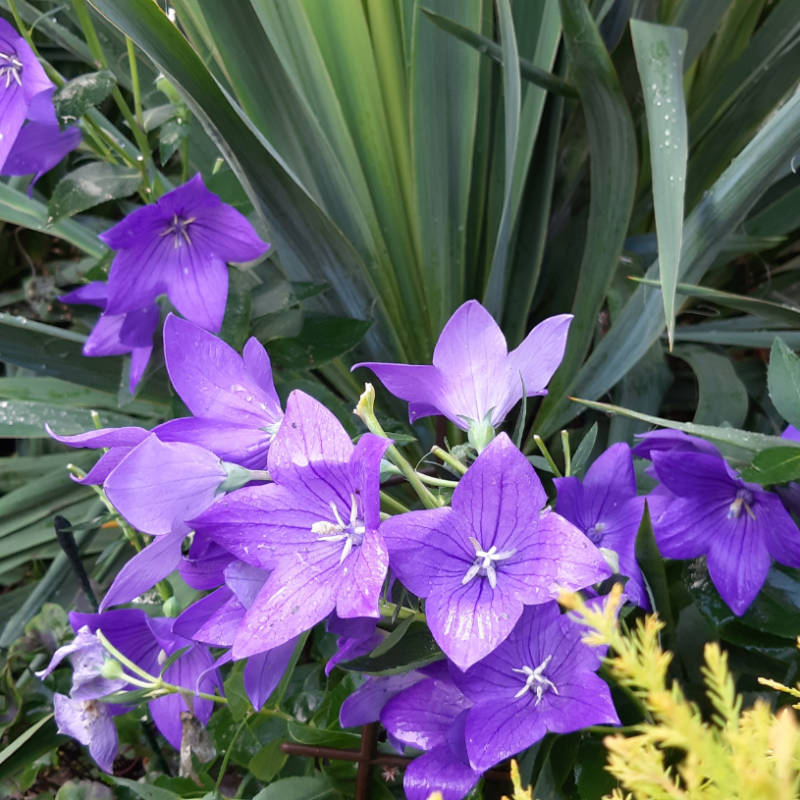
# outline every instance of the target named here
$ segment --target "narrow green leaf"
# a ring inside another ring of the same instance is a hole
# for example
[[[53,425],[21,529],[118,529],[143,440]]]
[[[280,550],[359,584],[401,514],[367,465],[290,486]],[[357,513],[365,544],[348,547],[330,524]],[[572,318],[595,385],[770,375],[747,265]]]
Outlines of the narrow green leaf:
[[[512,206],[512,190],[514,182],[520,123],[521,92],[518,48],[510,0],[497,0],[497,5],[503,57],[504,114],[505,146],[505,163],[503,207],[488,280],[483,298],[483,304],[497,319],[501,319],[507,286],[514,210]]]
[[[741,473],[743,480],[766,485],[785,483],[800,479],[800,451],[794,447],[778,447],[763,450],[756,455],[752,464]]]
[[[52,713],[39,720],[28,728],[18,737],[0,751],[0,765],[3,764],[30,739],[36,735],[53,717]]]
[[[678,294],[709,300],[722,306],[746,312],[783,324],[800,327],[800,308],[755,297],[740,295],[705,286],[683,283],[677,283],[676,288]],[[632,280],[645,285],[660,286],[660,282],[656,280],[644,279],[631,277]]]
[[[390,650],[402,640],[414,620],[414,616],[408,616],[405,620],[401,621],[393,631],[376,647],[369,653],[370,658],[375,658],[379,657]]]
[[[441,28],[467,44],[501,64],[507,63],[504,57],[503,48],[487,37],[427,8],[420,7],[421,11],[432,21]],[[578,96],[577,90],[557,76],[550,73],[538,67],[530,61],[519,58],[519,68],[521,77],[555,94],[573,98]]]
[[[95,426],[90,410],[23,400],[5,400],[0,400],[0,438],[48,438],[44,423],[48,423],[61,434],[71,434],[87,431]],[[103,410],[99,412],[100,426],[105,427],[123,427],[137,424],[137,420],[129,416]]]
[[[694,329],[700,326],[680,326],[676,331],[676,341],[683,341],[743,348],[767,349],[771,346],[776,336],[780,336],[794,348],[800,349],[800,331],[790,331],[778,329],[768,329],[765,325],[763,330],[747,330],[739,332],[721,328],[716,329],[710,325],[701,329]]]
[[[698,424],[720,425],[727,424],[735,428],[741,427],[747,414],[749,402],[746,388],[736,373],[730,359],[724,354],[702,347],[687,345],[676,348],[674,355],[688,363],[695,374],[698,384],[698,402],[693,421]]]
[[[109,95],[116,84],[116,78],[111,70],[102,70],[83,74],[69,81],[54,94],[53,100],[58,117],[65,123],[73,122],[79,119],[90,108],[99,104]]]
[[[795,427],[800,428],[800,358],[779,338],[775,338],[771,349],[767,377],[769,396],[778,411],[784,419]]]
[[[719,427],[681,422],[648,414],[644,414],[615,405],[578,398],[571,398],[575,402],[588,407],[611,414],[622,414],[658,426],[682,431],[690,435],[733,446],[754,452],[758,452],[773,447],[788,446],[793,447],[787,440],[779,437],[727,427]],[[800,448],[800,441],[795,447]]]
[[[363,656],[344,663],[340,664],[343,669],[369,673],[386,675],[403,673],[408,671],[437,661],[443,658],[441,651],[424,623],[418,622],[410,626],[403,639],[403,647],[393,648],[379,657]]]
[[[591,195],[587,228],[576,291],[572,309],[575,316],[571,326],[565,356],[549,387],[532,429],[546,435],[541,429],[557,408],[584,358],[594,333],[597,318],[619,263],[633,205],[637,173],[638,156],[633,122],[613,65],[588,8],[583,0],[561,0],[562,24],[574,82],[580,93],[590,147],[590,175]]]
[[[146,784],[130,779],[110,775],[109,779],[119,786],[124,787],[130,791],[133,795],[144,800],[178,800],[181,796],[167,789],[161,788],[152,784]]]
[[[653,197],[658,245],[659,270],[670,351],[673,345],[675,318],[675,296],[681,249],[684,208],[684,198],[688,145],[687,117],[683,89],[683,57],[687,43],[687,31],[632,19],[630,26],[632,40],[643,92],[650,147]]]
[[[141,183],[141,175],[136,168],[102,162],[94,162],[80,167],[64,176],[56,186],[50,199],[49,208],[50,215],[54,218],[69,216],[93,207],[105,201],[127,197],[135,192]]]
[[[46,206],[34,198],[30,198],[25,194],[16,190],[4,183],[0,182],[0,220],[16,225],[57,237],[74,245],[87,254],[95,258],[101,258],[108,250],[94,232],[76,221],[69,219],[53,220]]]
[[[575,476],[582,477],[597,439],[598,429],[596,421],[591,426],[582,439],[572,456],[571,469],[571,474]]]
[[[661,620],[665,623],[667,632],[671,632],[674,628],[674,623],[669,596],[669,588],[664,566],[664,561],[660,553],[655,539],[648,506],[645,501],[643,516],[637,532],[635,543],[635,556],[645,578],[653,607],[652,611],[657,612]]]
[[[357,749],[360,745],[360,735],[339,730],[330,730],[292,721],[288,723],[288,734],[298,743],[315,746],[339,747],[345,749]]]

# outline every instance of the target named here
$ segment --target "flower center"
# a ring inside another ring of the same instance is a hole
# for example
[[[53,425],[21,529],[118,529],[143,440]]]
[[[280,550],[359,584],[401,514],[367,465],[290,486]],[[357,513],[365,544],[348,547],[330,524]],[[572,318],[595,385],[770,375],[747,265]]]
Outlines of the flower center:
[[[0,52],[0,81],[5,75],[5,87],[9,88],[13,79],[21,88],[22,84],[20,75],[22,71],[23,65],[20,59],[14,53],[8,54]]]
[[[602,535],[606,528],[606,524],[602,522],[597,522],[585,531],[585,534],[593,544],[597,545],[603,539]]]
[[[340,565],[352,551],[353,547],[361,545],[365,532],[364,521],[358,518],[357,497],[351,493],[351,503],[349,521],[344,522],[334,501],[329,504],[336,522],[324,520],[313,523],[311,527],[311,532],[319,537],[320,541],[336,542],[340,541],[344,542],[339,561]]]
[[[168,225],[159,235],[162,236],[174,235],[174,247],[178,249],[182,238],[187,245],[191,245],[191,241],[188,230],[192,223],[196,221],[197,217],[182,217],[177,214],[174,214],[171,221]]]
[[[502,551],[498,552],[496,546],[492,545],[488,550],[484,550],[478,540],[473,537],[469,538],[475,549],[475,560],[465,574],[462,580],[464,586],[477,576],[487,577],[492,590],[497,586],[497,572],[495,563],[509,559],[514,555],[515,550]]]
[[[526,665],[519,669],[512,669],[513,672],[518,673],[525,676],[525,684],[514,696],[515,699],[520,698],[528,692],[535,694],[536,699],[534,704],[538,706],[546,692],[551,691],[558,695],[558,690],[554,683],[544,675],[544,671],[552,658],[552,654],[549,654],[541,664],[534,668]]]
[[[751,507],[754,500],[754,496],[752,492],[746,489],[739,489],[736,494],[735,498],[728,508],[727,519],[739,519],[743,508],[751,518],[755,520],[755,515]]]

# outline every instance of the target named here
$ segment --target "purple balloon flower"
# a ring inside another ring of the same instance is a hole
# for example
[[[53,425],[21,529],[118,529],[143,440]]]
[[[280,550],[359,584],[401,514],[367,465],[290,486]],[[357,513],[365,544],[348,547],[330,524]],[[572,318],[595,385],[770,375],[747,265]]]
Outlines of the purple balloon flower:
[[[720,456],[696,452],[669,451],[652,453],[654,468],[663,488],[649,498],[655,535],[661,554],[668,558],[691,559],[705,555],[711,579],[723,599],[736,615],[744,614],[765,582],[772,559],[791,567],[800,567],[800,532],[778,497],[758,485],[742,481]]]
[[[244,562],[273,571],[249,609],[233,644],[233,657],[239,658],[276,647],[315,625],[335,609],[341,618],[378,616],[378,601],[389,559],[379,531],[379,470],[381,458],[390,441],[365,433],[354,448],[349,436],[333,414],[310,396],[295,390],[288,398],[284,420],[269,449],[268,468],[273,484],[239,490],[221,499],[192,523],[198,533],[209,536]]]
[[[25,40],[6,20],[0,19],[0,172],[5,165],[26,119],[57,126],[52,99],[54,84],[49,80],[35,55]]]
[[[526,605],[544,604],[564,590],[582,588],[607,577],[611,572],[599,551],[577,528],[555,512],[540,513],[548,498],[532,466],[506,435],[501,433],[478,457],[453,491],[452,508],[415,511],[387,519],[382,527],[394,573],[411,592],[426,599],[426,615],[431,632],[443,651],[462,669],[466,669],[492,651],[508,636]]]
[[[211,331],[219,330],[223,320],[228,288],[227,262],[247,262],[263,256],[269,246],[261,240],[245,217],[207,190],[199,173],[186,183],[161,197],[156,203],[137,209],[99,238],[117,252],[109,274],[108,314],[120,314],[150,305],[160,294],[167,294],[171,302],[186,318]]]
[[[380,719],[390,736],[407,745],[426,752],[409,764],[405,771],[403,784],[407,800],[427,800],[433,791],[441,791],[444,800],[461,800],[480,779],[481,772],[470,765],[464,737],[464,725],[472,703],[453,682],[445,669],[432,669],[432,675],[395,695],[383,708]]]
[[[163,440],[192,442],[214,452],[221,458],[251,469],[265,469],[268,447],[280,424],[283,414],[273,382],[270,360],[263,346],[254,338],[248,339],[241,356],[229,345],[200,327],[170,314],[164,326],[164,348],[168,372],[173,386],[194,416],[171,420],[157,427],[154,432]]]
[[[626,593],[631,601],[648,610],[650,606],[642,575],[635,557],[635,541],[643,513],[645,498],[636,496],[636,483],[631,452],[627,444],[618,443],[608,448],[591,466],[582,482],[576,477],[558,478],[554,479],[558,494],[557,511],[581,530],[597,546],[615,551],[619,558],[619,573],[627,577]]]
[[[434,350],[432,365],[412,365],[372,362],[362,362],[354,367],[364,366],[371,368],[390,392],[409,403],[410,422],[429,415],[441,414],[463,429],[468,431],[471,423],[497,426],[523,396],[546,395],[546,386],[562,359],[572,315],[566,314],[548,318],[535,327],[515,350],[509,353],[504,335],[488,311],[477,301],[471,299],[458,308],[444,327]]]
[[[547,732],[569,733],[593,724],[620,724],[607,685],[595,673],[599,667],[602,652],[583,643],[584,628],[565,615],[561,615],[556,602],[526,609],[515,629],[495,651],[463,674],[453,669],[454,680],[463,693],[475,705],[467,712],[464,730],[469,761],[474,769],[484,771],[503,759],[518,753],[541,739]]]
[[[120,314],[101,314],[82,349],[83,355],[90,357],[131,354],[131,362],[129,382],[129,391],[133,393],[142,377],[151,356],[153,347],[153,336],[159,323],[159,308],[152,302],[143,307]],[[108,294],[108,286],[105,282],[94,281],[58,298],[64,303],[93,305],[101,309],[106,309]]]
[[[80,144],[81,140],[80,128],[71,126],[62,131],[56,122],[40,122],[30,121],[22,128],[13,145],[0,172],[4,175],[33,175],[27,191],[30,197],[34,186],[42,175],[51,169]]]

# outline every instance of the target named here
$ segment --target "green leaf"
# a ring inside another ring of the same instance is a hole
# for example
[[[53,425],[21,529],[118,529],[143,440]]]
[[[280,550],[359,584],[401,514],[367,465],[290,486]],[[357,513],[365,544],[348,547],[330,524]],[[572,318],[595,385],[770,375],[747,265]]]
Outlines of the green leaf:
[[[591,196],[586,234],[573,307],[574,319],[571,325],[566,351],[561,366],[551,381],[533,427],[543,437],[550,432],[549,423],[584,358],[595,331],[596,321],[618,266],[633,206],[638,164],[636,141],[632,119],[614,67],[590,12],[583,0],[561,0],[562,24],[575,85],[579,91],[589,140]]]
[[[635,542],[635,556],[645,578],[653,609],[665,623],[667,632],[672,632],[674,628],[674,622],[669,595],[669,588],[664,566],[664,561],[660,553],[655,539],[648,506],[645,501],[643,517],[639,526]]]
[[[501,64],[507,63],[503,53],[503,48],[497,45],[493,40],[427,8],[420,7],[421,11],[436,25],[495,61]],[[521,77],[555,94],[567,97],[577,97],[578,93],[574,88],[557,76],[545,71],[526,59],[518,58],[518,64]]]
[[[405,620],[401,621],[391,633],[376,647],[368,654],[372,658],[376,658],[381,656],[390,650],[401,641],[414,621],[414,617],[409,615]]]
[[[187,138],[189,134],[190,128],[188,121],[181,117],[176,117],[165,122],[161,127],[159,131],[159,159],[162,165],[166,163],[184,142]]]
[[[104,244],[98,239],[96,233],[85,226],[72,219],[53,220],[46,206],[34,198],[30,198],[25,194],[14,189],[5,183],[0,182],[0,220],[59,238],[74,245],[85,253],[98,259],[104,256],[108,251]]]
[[[683,90],[683,55],[686,49],[688,33],[684,30],[631,19],[630,30],[642,86],[649,137],[654,205],[659,257],[658,261],[669,345],[671,351],[674,336],[675,316],[675,296],[681,249],[684,208],[684,196],[688,149],[687,115]]]
[[[767,375],[768,390],[770,398],[778,411],[784,419],[795,427],[800,427],[800,359],[780,338],[776,338],[772,345]]]
[[[685,345],[676,348],[674,355],[688,363],[694,372],[698,383],[698,402],[693,421],[698,424],[716,425],[727,424],[733,427],[741,427],[747,415],[749,400],[746,388],[736,372],[729,358],[725,355],[703,347]]]
[[[116,84],[116,78],[111,70],[102,70],[95,72],[82,74],[68,82],[55,93],[53,99],[57,115],[65,123],[77,121],[88,109],[101,103],[109,95]]]
[[[433,639],[426,625],[421,622],[415,622],[408,630],[403,638],[403,647],[393,648],[379,657],[366,656],[357,658],[339,665],[343,669],[383,675],[399,674],[441,660],[443,656],[440,649]]]
[[[95,424],[90,410],[74,408],[31,401],[15,400],[0,400],[0,438],[45,438],[49,436],[45,429],[45,423],[49,424],[60,434],[68,435],[93,429]],[[100,427],[120,427],[134,425],[141,421],[126,415],[101,410],[99,417]]]
[[[752,464],[740,474],[743,480],[766,485],[785,483],[800,479],[800,449],[793,447],[777,447],[763,450],[756,455]]]
[[[772,447],[791,446],[790,441],[779,437],[727,427],[720,427],[680,422],[652,415],[641,413],[615,405],[577,398],[571,398],[575,402],[597,410],[613,414],[621,414],[658,426],[682,431],[690,435],[707,439],[714,442],[730,445],[753,452],[759,452]],[[800,448],[800,441],[795,447]]]
[[[743,626],[752,631],[758,631],[794,641],[800,633],[800,578],[797,570],[779,565],[773,565],[759,594],[742,616],[738,617],[731,611],[722,599],[704,569],[697,567],[689,582],[689,589],[702,614],[719,630],[722,638],[726,638],[726,630]]]
[[[283,767],[286,762],[288,755],[281,750],[282,743],[280,739],[276,739],[262,747],[248,762],[248,770],[259,780],[268,783],[273,780]]]
[[[304,317],[302,330],[296,338],[274,339],[269,343],[270,358],[278,367],[288,369],[314,369],[348,352],[359,344],[372,324],[368,321],[332,317],[316,314],[309,314]]]
[[[109,780],[113,781],[116,785],[124,787],[131,791],[134,795],[142,800],[180,800],[181,795],[167,789],[158,787],[151,784],[144,784],[130,779],[109,775]]]
[[[54,218],[70,216],[109,200],[127,197],[136,191],[141,182],[141,175],[136,168],[102,162],[92,162],[73,171],[64,176],[55,187],[48,207],[50,215]]]
[[[254,796],[252,800],[328,800],[328,798],[335,798],[339,796],[329,778],[322,776],[305,776],[301,777],[291,777],[278,780],[262,790]]]
[[[595,421],[584,435],[574,453],[571,460],[571,475],[580,477],[585,470],[597,439],[598,431],[597,423]]]
[[[292,739],[299,743],[312,746],[322,746],[356,750],[360,748],[361,739],[360,735],[339,730],[330,730],[292,721],[288,723],[288,732]]]
[[[114,800],[114,796],[110,788],[104,784],[96,781],[74,781],[70,780],[60,786],[56,796],[55,800]]]

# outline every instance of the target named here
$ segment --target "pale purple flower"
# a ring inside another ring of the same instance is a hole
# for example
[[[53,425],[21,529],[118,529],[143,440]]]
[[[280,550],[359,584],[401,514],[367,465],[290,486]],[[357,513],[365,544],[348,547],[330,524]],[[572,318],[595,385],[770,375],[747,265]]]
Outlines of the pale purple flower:
[[[619,443],[611,446],[593,463],[582,482],[576,477],[554,478],[558,494],[556,508],[559,513],[581,530],[597,547],[612,550],[619,556],[619,572],[628,578],[626,593],[633,602],[648,610],[650,605],[642,575],[635,557],[636,538],[643,514],[645,498],[636,496],[637,491],[631,451],[627,444]]]
[[[0,19],[0,173],[7,161],[26,119],[57,125],[52,99],[54,84],[49,80],[30,47],[21,35],[5,19]]]
[[[532,466],[506,435],[500,433],[478,457],[453,491],[452,508],[415,511],[387,519],[382,526],[394,573],[411,592],[426,599],[425,610],[430,631],[446,655],[464,670],[494,650],[510,633],[526,605],[544,604],[564,590],[582,588],[606,578],[611,573],[599,550],[576,528],[556,512],[542,511],[548,498]]]
[[[90,357],[131,354],[131,362],[129,382],[130,393],[134,392],[143,375],[153,350],[153,336],[159,323],[159,308],[152,302],[143,307],[119,314],[101,314],[82,349],[83,355]],[[64,303],[92,305],[105,310],[108,294],[108,286],[105,282],[95,281],[80,287],[58,298]]]
[[[603,652],[582,643],[584,630],[580,624],[561,614],[556,602],[526,609],[512,633],[495,651],[464,673],[452,669],[454,680],[467,699],[475,703],[466,714],[464,732],[469,762],[474,769],[484,771],[500,761],[531,746],[547,733],[569,733],[594,724],[620,724],[608,687],[596,674]]]
[[[387,570],[388,558],[379,527],[379,465],[389,441],[366,433],[355,447],[337,419],[315,399],[296,390],[288,398],[284,420],[269,449],[268,468],[273,484],[239,490],[219,500],[193,523],[197,532],[210,537],[246,563],[273,571],[249,609],[233,644],[234,659],[277,647],[315,625],[335,610],[341,618],[378,616],[378,599]]]
[[[443,663],[429,668],[429,676],[397,694],[387,702],[380,715],[381,722],[393,738],[404,744],[426,752],[411,762],[405,770],[403,785],[407,800],[427,800],[434,791],[441,791],[444,800],[461,800],[480,779],[481,772],[470,765],[465,743],[464,726],[472,703],[463,693],[448,674]]]
[[[800,568],[800,531],[776,494],[765,491],[761,486],[742,481],[721,457],[701,452],[668,451],[652,453],[654,469],[662,485],[661,490],[651,495],[649,501],[656,540],[662,555],[669,558],[692,559],[705,555],[710,576],[721,597],[736,615],[744,614],[763,585],[773,559],[788,566]]]
[[[248,339],[241,356],[229,345],[200,327],[170,314],[164,326],[164,348],[167,367],[172,385],[194,416],[171,420],[157,427],[154,432],[163,440],[192,442],[214,452],[221,458],[254,469],[265,469],[268,447],[284,415],[273,383],[270,360],[263,346],[254,338]]]
[[[165,294],[183,316],[208,330],[219,331],[223,320],[228,288],[227,262],[247,262],[259,258],[269,246],[261,240],[245,217],[206,189],[198,173],[188,182],[161,197],[156,203],[137,209],[99,238],[117,252],[109,274],[108,314],[120,314],[150,305],[160,294]]]
[[[410,421],[440,413],[464,430],[469,430],[471,423],[497,426],[522,397],[546,394],[546,386],[562,359],[572,315],[566,314],[548,318],[535,327],[518,347],[509,353],[504,335],[488,311],[477,301],[471,299],[458,308],[444,327],[434,349],[432,365],[412,365],[372,362],[364,362],[356,365],[370,368],[392,394],[409,402]]]

